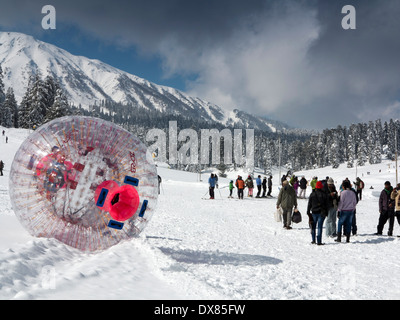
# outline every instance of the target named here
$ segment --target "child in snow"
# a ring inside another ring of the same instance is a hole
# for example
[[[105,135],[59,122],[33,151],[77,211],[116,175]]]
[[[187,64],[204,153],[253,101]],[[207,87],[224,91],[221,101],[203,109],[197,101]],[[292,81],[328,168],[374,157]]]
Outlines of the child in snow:
[[[233,188],[234,190],[233,180],[231,180],[229,184],[229,189],[230,193],[228,198],[234,198],[232,196]]]

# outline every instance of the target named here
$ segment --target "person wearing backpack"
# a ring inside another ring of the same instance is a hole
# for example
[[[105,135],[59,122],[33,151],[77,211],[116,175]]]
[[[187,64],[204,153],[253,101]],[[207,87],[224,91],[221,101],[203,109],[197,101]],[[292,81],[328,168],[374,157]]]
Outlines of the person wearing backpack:
[[[250,174],[246,180],[245,179],[245,184],[248,189],[248,195],[249,197],[253,197],[253,190],[254,186],[253,179]]]
[[[307,212],[309,219],[311,227],[312,244],[323,245],[322,240],[322,233],[323,225],[324,221],[327,216],[328,212],[328,196],[323,190],[323,185],[321,181],[317,181],[315,187],[314,191],[310,194],[308,203]],[[316,230],[318,227],[318,232],[316,236]]]

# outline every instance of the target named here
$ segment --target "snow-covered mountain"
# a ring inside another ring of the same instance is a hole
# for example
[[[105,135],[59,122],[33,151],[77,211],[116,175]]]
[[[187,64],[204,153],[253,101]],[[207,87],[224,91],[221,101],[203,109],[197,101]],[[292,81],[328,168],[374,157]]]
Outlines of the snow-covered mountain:
[[[146,80],[113,67],[98,60],[89,59],[85,57],[73,55],[66,51],[55,46],[35,39],[31,36],[13,32],[0,32],[0,64],[3,70],[5,87],[13,87],[18,103],[26,91],[30,75],[40,72],[43,78],[49,75],[57,79],[65,91],[70,102],[78,106],[87,107],[95,104],[99,105],[101,101],[106,100],[124,104],[130,104],[148,109],[152,109],[207,121],[215,121],[224,125],[236,124],[243,127],[247,127],[275,132],[287,128],[285,124],[254,116],[238,110],[227,111],[216,105],[198,98],[191,97],[178,90],[168,87],[157,85]]]

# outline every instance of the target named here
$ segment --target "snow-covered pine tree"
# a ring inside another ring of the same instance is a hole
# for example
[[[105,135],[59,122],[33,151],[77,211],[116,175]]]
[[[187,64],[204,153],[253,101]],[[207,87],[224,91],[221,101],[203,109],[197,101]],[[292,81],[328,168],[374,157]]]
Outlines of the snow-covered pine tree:
[[[63,90],[60,87],[56,90],[55,95],[53,100],[53,104],[48,108],[46,113],[45,122],[47,122],[57,118],[65,116],[69,114],[69,106],[67,98]]]
[[[14,92],[12,88],[8,88],[3,106],[3,120],[2,125],[9,128],[12,127],[16,127],[17,125],[16,121],[16,117],[18,110],[17,103],[14,94]]]
[[[3,81],[3,71],[1,65],[0,66],[0,106],[5,100],[5,89]]]
[[[32,128],[32,123],[30,115],[31,106],[32,102],[32,89],[35,79],[33,75],[31,75],[29,79],[28,86],[23,97],[19,107],[18,114],[18,127],[28,129],[28,128]]]
[[[358,146],[357,159],[357,165],[360,166],[364,166],[368,159],[368,156],[366,144],[364,140],[362,139],[361,139]]]
[[[40,75],[36,75],[36,78],[32,88],[31,98],[32,98],[29,112],[30,118],[32,125],[37,127],[43,124],[44,122],[48,106],[46,104],[50,98],[47,96],[47,92],[44,81],[40,77]]]
[[[357,135],[356,130],[356,125],[352,124],[349,129],[348,133],[347,142],[347,168],[353,168],[354,164],[354,160],[356,159],[356,139]]]

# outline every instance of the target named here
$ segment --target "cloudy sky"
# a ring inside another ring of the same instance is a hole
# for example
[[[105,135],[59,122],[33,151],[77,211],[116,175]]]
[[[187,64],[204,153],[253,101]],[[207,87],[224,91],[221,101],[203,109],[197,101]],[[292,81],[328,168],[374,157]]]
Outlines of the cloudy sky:
[[[0,30],[24,32],[44,41],[52,43],[75,54],[95,58],[156,83],[174,87],[217,104],[226,109],[236,108],[282,121],[297,127],[318,129],[370,120],[395,118],[400,116],[400,1],[396,0],[206,0],[86,0],[6,1],[0,0]],[[56,30],[43,30],[41,9],[48,3],[56,8]],[[356,8],[356,30],[343,30],[342,25],[342,7],[350,4]]]

